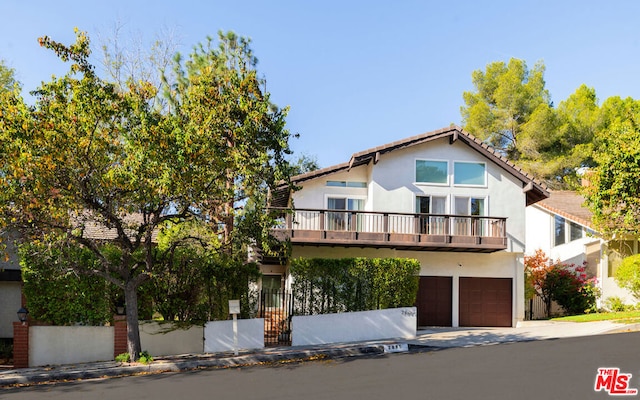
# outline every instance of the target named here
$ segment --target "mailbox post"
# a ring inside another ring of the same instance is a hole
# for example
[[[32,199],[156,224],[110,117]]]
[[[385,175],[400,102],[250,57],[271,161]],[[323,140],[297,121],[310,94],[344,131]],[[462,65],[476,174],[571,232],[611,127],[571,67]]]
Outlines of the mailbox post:
[[[238,339],[237,320],[237,316],[240,312],[240,300],[229,300],[229,312],[233,317],[233,325],[234,347],[234,353],[237,357],[238,353]]]

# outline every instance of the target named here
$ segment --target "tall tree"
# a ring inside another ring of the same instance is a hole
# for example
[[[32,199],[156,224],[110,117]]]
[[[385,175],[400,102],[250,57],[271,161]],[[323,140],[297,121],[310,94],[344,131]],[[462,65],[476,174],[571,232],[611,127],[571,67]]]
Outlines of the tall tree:
[[[201,158],[206,154],[212,160],[200,169],[193,170],[202,183],[202,188],[211,194],[195,205],[214,224],[221,227],[221,247],[226,254],[231,255],[236,241],[234,237],[236,219],[250,220],[249,226],[261,228],[263,235],[273,216],[252,210],[243,213],[243,205],[250,198],[253,204],[264,204],[270,187],[283,180],[288,181],[290,167],[285,158],[290,152],[288,145],[290,134],[284,127],[287,109],[280,109],[271,103],[269,94],[263,90],[265,82],[259,78],[256,69],[257,61],[250,47],[250,41],[231,32],[225,33],[219,32],[217,45],[212,38],[195,48],[188,61],[184,63],[179,56],[175,58],[173,75],[177,81],[173,84],[165,77],[171,113],[169,121],[176,133],[176,140],[185,145],[180,157],[188,161]]]
[[[593,158],[597,165],[586,174],[590,184],[583,188],[587,203],[593,214],[593,221],[598,231],[606,237],[623,237],[629,235],[636,238],[640,233],[640,182],[638,178],[640,174],[640,101],[629,98],[623,100],[618,97],[608,99],[603,103],[599,123],[601,128],[596,135],[597,144]]]
[[[578,173],[582,168],[594,166],[594,162],[592,158],[599,111],[595,90],[582,84],[567,100],[561,102],[556,109],[546,104],[540,104],[522,126],[520,137],[518,143],[519,156],[518,165],[529,171],[535,171],[538,177],[544,180],[551,189],[574,189],[580,185]]]
[[[514,160],[518,159],[520,155],[519,141],[523,126],[539,106],[551,107],[550,95],[545,88],[544,74],[545,68],[542,62],[537,63],[531,71],[523,60],[512,58],[507,65],[503,62],[494,62],[487,65],[485,71],[477,70],[472,73],[472,81],[476,91],[462,93],[465,105],[461,107],[464,129],[497,148]]]
[[[285,112],[272,105],[261,90],[248,42],[231,34],[221,35],[218,49],[200,46],[186,63],[189,73],[179,73],[179,82],[171,87],[172,114],[166,114],[152,104],[158,89],[150,83],[129,81],[126,88],[99,78],[89,62],[90,46],[87,35],[76,30],[76,42],[69,47],[45,37],[40,39],[41,45],[52,50],[63,60],[71,63],[70,73],[43,85],[36,92],[36,106],[28,107],[16,92],[2,95],[0,102],[0,215],[2,224],[15,226],[32,240],[36,239],[61,248],[78,244],[92,251],[100,262],[91,268],[71,263],[80,273],[100,276],[124,290],[128,328],[128,349],[132,359],[136,360],[141,350],[138,326],[137,287],[152,278],[157,269],[153,252],[155,233],[169,222],[174,226],[196,220],[208,226],[212,235],[225,233],[223,244],[232,249],[231,235],[237,213],[236,201],[248,197],[262,197],[276,180],[285,179],[289,168],[283,158],[288,149],[289,134],[284,128]],[[267,232],[268,215],[252,213],[254,232]],[[103,231],[102,235],[91,234],[97,227]],[[176,60],[176,71],[181,72],[181,64]]]

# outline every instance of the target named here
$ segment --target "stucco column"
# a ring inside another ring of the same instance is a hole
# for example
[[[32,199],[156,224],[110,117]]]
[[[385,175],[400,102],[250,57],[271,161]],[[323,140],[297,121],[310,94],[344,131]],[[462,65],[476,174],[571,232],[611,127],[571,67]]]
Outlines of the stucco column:
[[[524,261],[524,254],[520,253],[515,260],[515,276],[513,280],[513,285],[514,295],[512,296],[514,300],[513,317],[512,327],[517,327],[525,318],[525,284]]]
[[[459,301],[460,296],[459,283],[460,275],[456,269],[452,279],[452,327],[459,327],[459,306],[460,308]]]

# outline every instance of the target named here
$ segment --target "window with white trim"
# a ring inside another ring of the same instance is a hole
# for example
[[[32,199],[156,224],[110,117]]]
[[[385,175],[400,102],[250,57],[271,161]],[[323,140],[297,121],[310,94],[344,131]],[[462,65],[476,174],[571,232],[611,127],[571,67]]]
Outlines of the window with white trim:
[[[446,213],[446,202],[447,198],[444,196],[438,196],[420,195],[416,197],[416,213],[423,214],[441,214],[439,215],[419,216],[419,229],[421,234],[445,234],[446,217],[441,215]]]
[[[486,164],[483,162],[454,162],[454,185],[467,186],[486,186]]]
[[[456,196],[454,200],[454,213],[456,216],[452,218],[452,235],[467,236],[474,235],[483,236],[485,229],[484,224],[486,221],[468,216],[486,216],[485,198],[461,196]]]
[[[568,220],[559,215],[554,215],[553,222],[553,246],[558,246],[576,240],[583,238],[585,235],[585,228],[579,224]]]
[[[446,185],[449,183],[448,178],[448,161],[430,160],[418,159],[415,163],[415,182],[420,183],[425,183],[441,185]]]
[[[340,187],[359,188],[364,188],[368,187],[366,182],[354,181],[334,181],[328,180],[330,181],[326,181],[326,186],[331,187]]]

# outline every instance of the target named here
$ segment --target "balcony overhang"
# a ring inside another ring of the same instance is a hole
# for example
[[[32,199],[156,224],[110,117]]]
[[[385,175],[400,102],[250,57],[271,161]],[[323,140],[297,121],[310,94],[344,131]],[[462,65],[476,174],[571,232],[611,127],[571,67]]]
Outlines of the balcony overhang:
[[[282,241],[287,241],[296,246],[315,246],[365,248],[386,248],[400,250],[425,251],[491,253],[507,249],[506,218],[471,216],[350,211],[298,209],[294,211],[288,209],[280,225],[272,230],[273,236]]]

